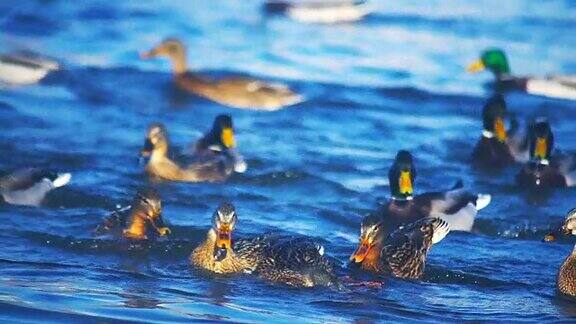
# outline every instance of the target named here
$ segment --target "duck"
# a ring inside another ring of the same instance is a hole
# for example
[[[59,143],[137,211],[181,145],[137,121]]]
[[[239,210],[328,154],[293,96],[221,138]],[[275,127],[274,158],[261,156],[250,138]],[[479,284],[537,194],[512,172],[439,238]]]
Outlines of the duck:
[[[339,282],[334,272],[332,263],[324,255],[324,247],[308,237],[296,235],[285,235],[278,233],[268,233],[249,239],[232,240],[232,234],[236,226],[237,218],[236,208],[232,203],[224,202],[219,205],[212,218],[212,226],[208,232],[205,240],[197,247],[192,252],[189,259],[192,266],[210,272],[220,274],[236,274],[243,273],[254,274],[266,281],[296,287],[313,287],[317,286],[338,287]]]
[[[482,52],[480,58],[472,63],[467,67],[467,71],[471,73],[476,73],[485,70],[491,71],[494,75],[496,88],[500,90],[519,90],[530,94],[568,100],[576,100],[576,75],[551,75],[544,77],[527,77],[529,76],[520,77],[512,75],[506,54],[501,48],[489,48]]]
[[[0,54],[0,81],[7,84],[14,85],[27,85],[36,83],[43,79],[49,73],[60,69],[60,65],[56,61],[28,52],[17,52],[19,53],[5,54]]]
[[[167,131],[164,125],[157,123],[152,124],[148,129],[144,146],[141,152],[141,156],[148,159],[144,171],[152,178],[156,180],[191,182],[223,182],[234,172],[245,172],[246,164],[235,148],[236,146],[232,124],[231,117],[227,115],[221,115],[216,118],[211,131],[196,143],[194,153],[187,158],[188,163],[178,163],[168,156],[169,150],[169,143]]]
[[[382,219],[376,215],[370,215],[362,220],[359,246],[350,258],[350,263],[366,271],[381,275],[390,275],[403,279],[420,279],[424,272],[427,255],[433,245],[441,241],[450,231],[450,223],[436,217],[423,218],[416,221],[399,227],[388,234]]]
[[[517,184],[523,187],[540,188],[546,187],[553,188],[570,187],[576,185],[576,154],[570,153],[554,152],[554,137],[549,122],[544,118],[537,118],[529,129],[530,157],[530,161],[524,165],[516,176],[516,180]]]
[[[104,219],[94,230],[94,234],[98,236],[106,234],[111,234],[115,237],[135,241],[154,239],[159,236],[166,236],[172,233],[170,228],[166,226],[162,214],[162,208],[161,199],[157,191],[151,188],[145,188],[137,191],[132,203],[126,213],[126,210],[121,210],[113,213]]]
[[[472,160],[475,165],[482,168],[486,168],[497,169],[514,164],[518,162],[524,162],[528,160],[528,147],[527,134],[521,131],[517,120],[513,119],[510,131],[507,130],[505,125],[506,109],[506,103],[502,94],[496,94],[487,100],[484,106],[482,114],[483,126],[482,136],[478,141],[472,153]]]
[[[389,234],[400,226],[411,223],[424,218],[437,217],[449,223],[452,231],[471,231],[478,211],[489,205],[492,197],[488,194],[477,194],[464,189],[462,181],[458,181],[449,191],[429,192],[417,195],[414,194],[414,181],[416,177],[416,170],[411,152],[400,150],[397,154],[394,162],[388,173],[390,188],[391,198],[375,212],[382,219],[385,234]]]
[[[556,284],[557,290],[560,294],[571,297],[576,297],[576,245],[573,250],[560,267]],[[568,213],[563,226],[562,229],[563,234],[568,235],[576,235],[576,207]]]
[[[353,22],[361,20],[372,11],[366,0],[316,0],[300,1],[278,0],[269,0],[264,3],[263,9],[267,14],[276,15],[284,15],[294,20],[309,23],[322,23],[329,24]]]
[[[8,173],[0,178],[0,198],[6,203],[14,205],[35,206],[40,206],[48,193],[69,183],[71,179],[71,173],[59,173],[52,170],[40,168],[22,168]]]
[[[214,80],[196,74],[187,70],[186,49],[184,45],[180,40],[173,38],[168,38],[152,49],[141,54],[142,59],[149,59],[157,57],[167,57],[171,60],[175,84],[182,90],[213,101],[223,105],[235,108],[256,110],[273,111],[302,102],[303,97],[295,93],[283,84],[271,83],[256,79],[245,77],[237,77]]]

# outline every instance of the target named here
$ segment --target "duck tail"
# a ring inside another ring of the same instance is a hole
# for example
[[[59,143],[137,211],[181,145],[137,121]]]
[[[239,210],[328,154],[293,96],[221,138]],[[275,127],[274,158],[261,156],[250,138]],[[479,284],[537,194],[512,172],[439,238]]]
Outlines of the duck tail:
[[[309,272],[308,276],[313,284],[313,286],[320,286],[333,288],[337,289],[341,289],[343,286],[339,279],[332,272],[325,270],[321,270],[315,269]]]
[[[55,179],[51,182],[55,189],[56,188],[61,187],[69,183],[71,179],[71,174],[69,173],[58,173],[56,179]]]
[[[432,224],[433,227],[432,244],[435,244],[439,242],[446,237],[446,236],[450,231],[450,227],[449,223],[439,218],[434,219],[434,220]]]
[[[490,204],[491,200],[491,195],[489,194],[479,194],[477,195],[476,204],[476,209],[479,210],[480,210],[486,207]]]
[[[452,188],[451,190],[455,190],[462,189],[464,187],[462,179],[459,179]]]

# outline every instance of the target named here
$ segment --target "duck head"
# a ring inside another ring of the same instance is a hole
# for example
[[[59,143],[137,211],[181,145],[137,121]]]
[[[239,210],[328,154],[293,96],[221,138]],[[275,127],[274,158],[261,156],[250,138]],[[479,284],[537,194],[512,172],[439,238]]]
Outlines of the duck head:
[[[151,125],[148,129],[144,145],[141,151],[141,157],[151,157],[155,155],[165,156],[168,151],[168,140],[166,128],[162,124],[156,123]]]
[[[562,227],[562,232],[566,235],[576,235],[576,208],[575,208],[568,212],[568,213],[564,223]]]
[[[484,130],[483,131],[483,136],[490,138],[495,137],[499,141],[504,143],[507,139],[507,133],[504,121],[506,110],[506,104],[503,97],[500,95],[495,95],[487,101],[483,109],[482,117]]]
[[[162,214],[162,208],[161,199],[156,190],[150,188],[146,188],[138,191],[132,203],[131,212],[132,216],[132,223],[128,225],[128,229],[124,232],[133,237],[145,237],[148,227],[149,226],[161,236],[164,236],[170,234],[170,229],[165,226]]]
[[[467,71],[471,73],[474,73],[482,71],[486,69],[491,71],[494,75],[498,77],[510,74],[510,69],[506,55],[503,50],[497,48],[494,48],[483,51],[479,59],[468,66]]]
[[[182,73],[186,72],[186,49],[184,45],[180,40],[173,38],[167,38],[158,45],[148,51],[144,52],[140,55],[142,59],[150,59],[158,57],[168,57],[172,61],[174,70],[177,73]]]
[[[361,264],[366,261],[375,261],[371,260],[373,255],[379,256],[378,246],[381,246],[383,239],[382,223],[380,217],[375,215],[369,215],[362,221],[361,228],[359,245],[355,252],[351,256],[349,261],[353,264]],[[376,251],[376,254],[370,253]]]
[[[212,128],[208,136],[208,148],[215,151],[222,151],[232,149],[236,147],[232,119],[230,115],[221,114],[223,115],[218,115],[214,121]]]
[[[550,125],[547,120],[543,119],[538,119],[531,125],[529,129],[530,151],[530,156],[532,161],[540,165],[548,165],[550,156],[553,149],[554,143],[554,137],[552,133]]]
[[[394,162],[388,173],[390,187],[392,198],[395,200],[410,200],[413,198],[414,190],[413,185],[416,174],[412,156],[408,151],[401,150],[397,154]]]
[[[215,232],[216,236],[214,251],[214,258],[218,261],[222,261],[227,255],[232,248],[232,234],[237,220],[237,216],[235,208],[231,203],[222,203],[213,215],[213,231]]]

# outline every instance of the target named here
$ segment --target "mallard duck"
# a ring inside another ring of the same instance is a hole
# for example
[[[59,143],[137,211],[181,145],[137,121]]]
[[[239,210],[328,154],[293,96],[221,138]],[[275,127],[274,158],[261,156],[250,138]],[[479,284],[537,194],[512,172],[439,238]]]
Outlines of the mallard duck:
[[[576,245],[570,254],[563,263],[560,268],[557,279],[557,288],[559,292],[567,296],[576,297]],[[576,209],[572,209],[568,214],[563,226],[562,225],[562,230],[565,235],[576,235]]]
[[[551,75],[544,78],[524,77],[517,77],[512,75],[507,57],[503,50],[496,48],[492,48],[484,51],[479,59],[468,66],[467,70],[471,73],[475,73],[486,69],[494,73],[496,85],[499,89],[506,90],[520,90],[531,94],[563,99],[576,100],[576,76]]]
[[[214,213],[212,227],[208,232],[206,240],[193,251],[190,257],[190,261],[193,266],[215,273],[255,273],[260,277],[268,281],[286,284],[297,287],[330,286],[338,285],[338,281],[333,273],[332,265],[324,256],[324,248],[307,237],[276,234],[267,234],[250,239],[232,241],[232,233],[236,226],[237,216],[235,208],[231,203],[222,203]]]
[[[211,80],[187,71],[186,54],[185,46],[177,39],[169,38],[151,50],[142,54],[142,58],[147,59],[161,56],[165,56],[171,58],[176,85],[183,90],[211,100],[221,104],[235,108],[262,110],[266,110],[271,111],[280,109],[286,106],[297,104],[302,101],[302,97],[294,93],[284,85],[275,83],[268,83],[257,79],[238,77],[215,80]]]
[[[109,233],[116,237],[120,237],[131,240],[144,240],[157,237],[158,235],[165,236],[171,233],[170,229],[164,225],[164,220],[162,216],[162,212],[161,199],[159,195],[154,189],[147,188],[138,191],[127,213],[124,210],[116,212],[105,218],[103,222],[93,231],[97,235],[101,235]]]
[[[218,116],[210,133],[200,140],[196,146],[196,150],[191,158],[191,162],[184,164],[176,162],[168,156],[169,142],[166,128],[160,124],[152,124],[149,128],[141,155],[148,159],[145,169],[150,176],[156,179],[162,180],[192,182],[218,182],[226,180],[234,171],[242,172],[246,169],[246,165],[235,149],[234,134],[230,116]]]
[[[382,223],[382,218],[375,215],[370,215],[364,219],[361,225],[361,231],[359,247],[350,257],[350,262],[359,266],[365,270],[380,274],[390,274],[396,277],[408,279],[417,279],[421,277],[424,271],[427,254],[432,245],[442,240],[450,230],[449,223],[439,218],[424,218],[409,224],[401,226],[388,235],[386,225]]]
[[[482,136],[475,147],[472,156],[473,163],[479,167],[490,168],[500,168],[518,162],[522,162],[527,160],[528,150],[527,136],[520,131],[517,120],[513,120],[512,129],[508,132],[505,125],[506,105],[503,96],[498,94],[490,98],[484,106],[482,115],[483,123],[483,127]]]
[[[7,203],[15,205],[20,205],[37,206],[41,204],[48,192],[56,188],[61,187],[69,183],[71,177],[71,173],[57,173],[53,171],[37,168],[22,168],[1,177],[0,178],[0,192],[1,198]]]
[[[10,84],[19,85],[33,84],[44,78],[48,73],[59,69],[59,65],[57,62],[26,52],[25,52],[8,55],[0,55],[0,81]]]
[[[285,15],[295,20],[310,23],[326,23],[331,24],[358,21],[362,19],[372,11],[366,0],[313,0],[301,1],[279,0],[269,0],[264,5],[264,10],[270,14],[280,14]]]
[[[516,177],[517,183],[522,186],[535,187],[568,187],[576,185],[576,156],[572,154],[558,153],[552,154],[554,149],[554,137],[550,125],[546,119],[538,119],[529,128],[530,155],[531,161],[525,164]]]
[[[487,206],[491,200],[491,196],[487,194],[474,194],[464,189],[461,180],[450,190],[442,192],[432,192],[414,195],[414,182],[416,175],[416,171],[411,153],[402,150],[398,152],[394,162],[388,174],[392,198],[375,213],[383,219],[385,232],[390,233],[402,225],[414,222],[420,219],[430,217],[438,217],[448,222],[453,231],[471,231],[477,212]]]

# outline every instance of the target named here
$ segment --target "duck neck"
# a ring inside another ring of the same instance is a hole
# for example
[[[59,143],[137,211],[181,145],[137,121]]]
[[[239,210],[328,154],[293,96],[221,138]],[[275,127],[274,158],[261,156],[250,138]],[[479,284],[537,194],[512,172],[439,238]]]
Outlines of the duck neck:
[[[168,146],[169,148],[167,141],[166,142],[162,142],[158,143],[152,152],[150,159],[152,161],[157,161],[162,159],[166,157],[168,153]]]
[[[180,75],[184,74],[187,70],[186,53],[184,50],[182,50],[171,56],[172,66],[173,71],[175,75]]]
[[[136,239],[145,239],[147,230],[147,221],[145,217],[139,213],[136,212],[130,217],[129,222],[127,229],[125,229],[124,234],[126,237]]]

